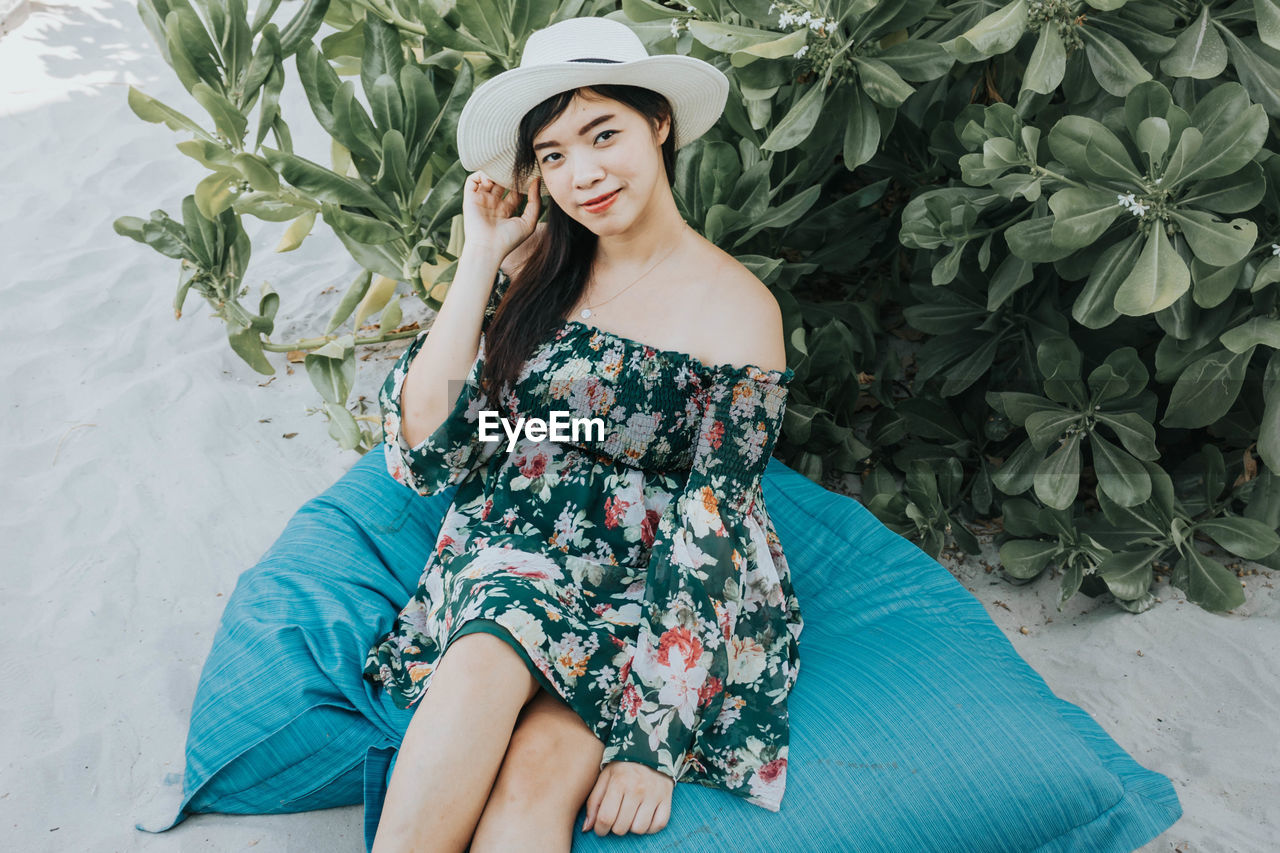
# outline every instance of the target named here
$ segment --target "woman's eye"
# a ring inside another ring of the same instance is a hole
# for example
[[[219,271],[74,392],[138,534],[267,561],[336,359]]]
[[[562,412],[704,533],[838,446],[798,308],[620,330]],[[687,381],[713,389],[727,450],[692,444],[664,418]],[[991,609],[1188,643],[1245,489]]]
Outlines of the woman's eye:
[[[610,129],[602,131],[595,136],[595,141],[599,141],[606,134],[616,134],[620,131]],[[558,152],[551,152],[543,157],[540,162],[544,163],[548,162],[548,157],[557,156]]]

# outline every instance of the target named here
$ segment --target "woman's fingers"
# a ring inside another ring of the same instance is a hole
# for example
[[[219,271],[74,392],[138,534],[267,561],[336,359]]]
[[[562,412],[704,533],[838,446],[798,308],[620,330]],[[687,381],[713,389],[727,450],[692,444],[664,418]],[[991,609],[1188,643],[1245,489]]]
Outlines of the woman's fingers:
[[[661,802],[658,798],[643,800],[638,807],[631,826],[631,832],[638,834],[646,834],[652,831],[651,826],[657,809]]]
[[[607,777],[603,774],[599,774],[586,803],[586,812],[582,831],[587,831],[592,827],[598,812],[599,807],[607,786]]]
[[[643,805],[643,797],[635,791],[628,791],[623,796],[617,811],[617,815],[612,825],[611,830],[614,835],[625,835],[634,830],[633,826],[639,807]]]
[[[536,224],[540,214],[540,204],[541,202],[539,177],[535,176],[530,183],[528,190],[525,208],[522,217],[531,230]]]
[[[615,785],[607,788],[602,798],[593,822],[595,832],[597,836],[602,837],[612,831],[619,819],[619,809],[623,800],[623,796],[620,790],[620,786]]]
[[[649,833],[655,833],[664,829],[669,821],[671,805],[671,795],[661,799],[655,812],[653,820],[649,828]]]

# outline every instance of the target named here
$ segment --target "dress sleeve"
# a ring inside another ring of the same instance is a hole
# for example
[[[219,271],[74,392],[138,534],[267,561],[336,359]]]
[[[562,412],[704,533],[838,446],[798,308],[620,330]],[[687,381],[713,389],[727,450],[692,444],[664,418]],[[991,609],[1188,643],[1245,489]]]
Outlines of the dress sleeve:
[[[697,737],[715,723],[725,701],[725,684],[733,683],[734,703],[759,701],[761,714],[769,717],[774,699],[765,697],[758,653],[749,664],[734,651],[746,640],[753,650],[776,648],[768,634],[786,622],[786,612],[777,606],[776,619],[737,619],[746,595],[752,599],[746,584],[758,559],[771,559],[748,518],[760,494],[760,482],[780,432],[792,370],[768,371],[749,365],[741,368],[717,367],[700,419],[697,443],[688,480],[662,513],[646,572],[646,584],[635,654],[620,670],[620,704],[602,756],[601,767],[615,760],[644,763],[677,780],[701,770],[692,749]]]
[[[425,342],[430,328],[417,335],[386,377],[379,395],[383,430],[384,452],[388,471],[394,479],[426,497],[461,482],[469,473],[491,457],[501,445],[501,441],[481,442],[478,436],[479,411],[493,408],[481,390],[479,383],[485,356],[485,332],[509,283],[509,278],[500,269],[484,314],[478,351],[451,412],[435,431],[416,446],[410,446],[401,432],[401,391],[411,363]]]

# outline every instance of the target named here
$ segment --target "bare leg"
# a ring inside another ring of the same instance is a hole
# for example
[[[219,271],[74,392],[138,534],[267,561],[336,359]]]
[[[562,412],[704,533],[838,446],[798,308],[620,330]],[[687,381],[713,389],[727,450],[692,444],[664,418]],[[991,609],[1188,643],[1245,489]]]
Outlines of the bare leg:
[[[597,780],[604,745],[576,713],[559,697],[541,689],[521,714],[471,844],[471,853],[518,850],[527,853],[567,853],[571,847],[576,816]]]
[[[485,632],[461,636],[450,646],[432,675],[430,685],[417,706],[401,746],[388,789],[373,849],[374,853],[459,853],[467,847],[498,772],[518,715],[540,687],[516,652],[501,639]]]

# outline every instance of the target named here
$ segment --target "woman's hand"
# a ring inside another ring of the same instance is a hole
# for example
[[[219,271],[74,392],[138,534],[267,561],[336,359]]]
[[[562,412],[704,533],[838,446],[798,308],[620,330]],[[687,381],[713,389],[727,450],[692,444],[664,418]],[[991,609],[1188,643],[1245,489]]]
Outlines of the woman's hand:
[[[602,837],[610,832],[616,835],[656,833],[666,826],[670,817],[671,801],[675,782],[671,777],[647,765],[623,760],[609,763],[601,771],[587,801],[583,832],[595,827],[596,835]]]
[[[508,192],[482,171],[476,171],[468,176],[464,184],[463,201],[464,230],[466,243],[475,247],[486,247],[501,257],[505,257],[532,234],[540,214],[540,176],[532,178],[523,214],[515,216],[520,196],[515,190]]]

